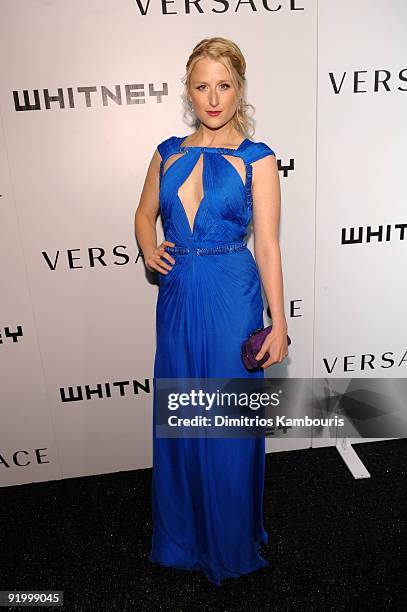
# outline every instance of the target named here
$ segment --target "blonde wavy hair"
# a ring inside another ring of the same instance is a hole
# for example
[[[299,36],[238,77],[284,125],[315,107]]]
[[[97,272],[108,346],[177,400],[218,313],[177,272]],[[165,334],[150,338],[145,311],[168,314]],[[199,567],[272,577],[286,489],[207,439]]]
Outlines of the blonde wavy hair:
[[[239,47],[231,40],[220,37],[212,37],[200,41],[194,48],[188,59],[186,66],[186,73],[182,79],[184,86],[184,91],[181,97],[184,108],[184,117],[191,127],[199,128],[200,121],[196,116],[188,100],[188,90],[190,85],[191,73],[196,63],[203,58],[209,58],[223,63],[228,70],[236,90],[242,92],[242,96],[234,116],[231,121],[234,128],[246,138],[250,138],[254,135],[255,127],[255,121],[249,114],[249,109],[255,110],[253,105],[246,102],[247,86],[245,74],[246,68],[246,61]]]

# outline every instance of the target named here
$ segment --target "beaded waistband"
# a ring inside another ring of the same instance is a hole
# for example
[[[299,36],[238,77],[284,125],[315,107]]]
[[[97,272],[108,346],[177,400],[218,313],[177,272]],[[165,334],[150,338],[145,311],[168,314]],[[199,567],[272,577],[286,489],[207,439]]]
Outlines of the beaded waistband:
[[[212,255],[235,252],[247,248],[247,245],[245,241],[233,242],[235,243],[220,244],[214,247],[195,247],[173,246],[175,247],[166,246],[165,249],[167,252],[177,254],[187,254],[191,252],[195,253],[197,255]]]

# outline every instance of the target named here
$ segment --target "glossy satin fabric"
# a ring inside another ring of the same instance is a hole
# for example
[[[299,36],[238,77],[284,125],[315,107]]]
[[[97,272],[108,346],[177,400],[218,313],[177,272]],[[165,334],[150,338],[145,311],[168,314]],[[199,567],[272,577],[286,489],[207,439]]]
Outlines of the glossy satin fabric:
[[[209,580],[218,586],[224,578],[240,576],[269,564],[259,553],[260,542],[268,543],[268,535],[264,528],[262,515],[265,457],[265,438],[230,439],[196,438],[157,438],[155,430],[156,403],[155,394],[156,378],[223,377],[264,377],[264,370],[252,373],[245,369],[240,356],[240,345],[250,332],[263,325],[263,306],[259,273],[250,249],[209,254],[211,248],[242,242],[252,217],[252,162],[275,153],[266,144],[245,140],[237,150],[220,148],[180,147],[186,137],[171,136],[157,147],[162,159],[160,171],[160,205],[165,238],[179,247],[186,247],[184,255],[167,249],[177,262],[167,275],[159,274],[159,288],[156,312],[156,351],[154,369],[152,508],[153,514],[153,536],[149,560],[173,567],[203,571]],[[192,232],[184,207],[177,194],[180,187],[191,173],[201,154],[203,158],[202,178],[204,195],[196,215]],[[224,155],[238,156],[245,162],[245,182]],[[184,153],[164,171],[165,163],[173,154]],[[198,249],[210,250],[201,255]]]

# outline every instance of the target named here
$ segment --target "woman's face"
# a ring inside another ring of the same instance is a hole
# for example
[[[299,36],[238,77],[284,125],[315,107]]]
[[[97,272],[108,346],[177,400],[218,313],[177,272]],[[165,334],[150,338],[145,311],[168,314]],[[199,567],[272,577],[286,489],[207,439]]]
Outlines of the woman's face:
[[[207,58],[202,58],[195,65],[191,74],[189,93],[196,115],[203,124],[210,128],[218,128],[224,125],[234,117],[239,100],[239,94],[232,81],[228,70],[223,63]],[[211,115],[208,111],[220,111],[219,114],[215,114]]]

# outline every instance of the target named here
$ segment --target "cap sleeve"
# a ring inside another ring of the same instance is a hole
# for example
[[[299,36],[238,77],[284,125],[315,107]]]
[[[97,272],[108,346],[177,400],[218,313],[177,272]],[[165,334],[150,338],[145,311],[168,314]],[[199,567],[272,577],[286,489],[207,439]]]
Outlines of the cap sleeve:
[[[250,164],[264,157],[271,155],[275,156],[275,151],[269,147],[266,143],[262,142],[254,142],[249,148],[245,150],[245,159],[246,163]]]
[[[168,156],[175,152],[177,143],[177,137],[173,136],[172,136],[158,144],[157,149],[164,163]]]

